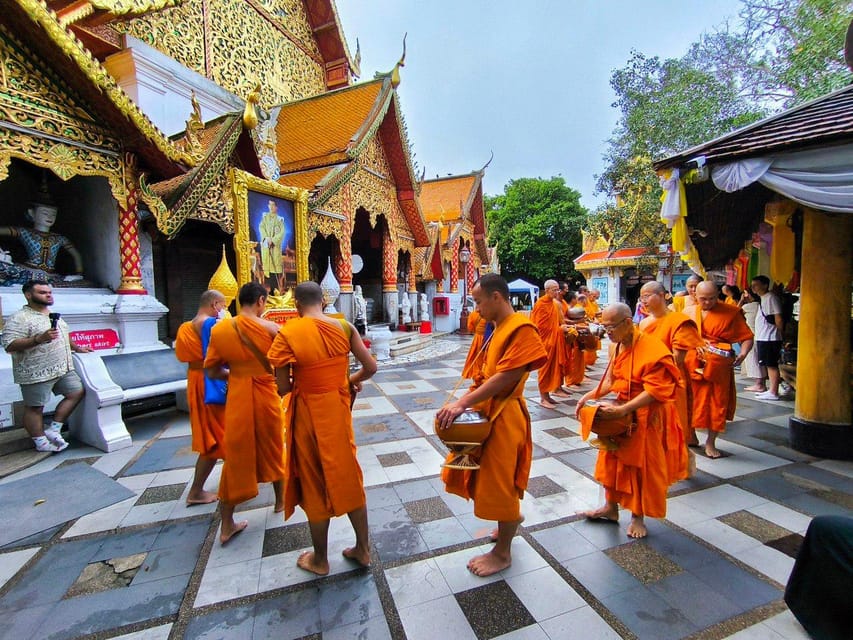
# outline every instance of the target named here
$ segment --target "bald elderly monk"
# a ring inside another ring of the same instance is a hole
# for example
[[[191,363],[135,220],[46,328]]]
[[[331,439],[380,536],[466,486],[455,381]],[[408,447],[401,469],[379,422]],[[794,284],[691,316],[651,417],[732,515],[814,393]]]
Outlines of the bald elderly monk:
[[[221,404],[205,404],[205,385],[204,356],[202,344],[202,334],[205,324],[216,320],[225,307],[225,296],[217,290],[208,290],[201,295],[197,312],[193,319],[180,325],[175,342],[175,354],[178,360],[188,364],[187,379],[187,400],[189,409],[192,441],[192,450],[199,454],[196,462],[193,482],[186,498],[186,505],[207,504],[217,500],[217,494],[204,490],[204,484],[218,460],[224,458],[223,450],[225,417],[225,406]]]
[[[698,304],[691,312],[705,344],[696,350],[699,358],[705,362],[692,373],[693,407],[693,428],[708,430],[705,448],[707,458],[715,459],[722,456],[715,445],[718,434],[725,432],[726,421],[734,418],[736,403],[736,394],[734,370],[746,357],[753,347],[753,335],[740,308],[720,301],[718,286],[712,282],[700,282],[696,288],[696,297]],[[741,343],[740,355],[736,355],[732,349],[733,343]]]
[[[272,482],[275,493],[277,513],[283,510],[283,480],[285,475],[283,417],[275,376],[266,355],[278,331],[278,324],[260,318],[266,309],[267,289],[259,283],[251,282],[242,286],[237,297],[241,310],[236,317],[217,323],[213,330],[205,364],[208,375],[215,378],[227,376],[229,385],[225,409],[225,446],[226,458],[222,471],[219,489],[221,516],[220,542],[224,544],[247,527],[247,521],[235,522],[233,518],[235,505],[258,496],[258,482]]]
[[[673,298],[672,305],[673,311],[680,311],[692,316],[692,309],[697,306],[696,291],[698,284],[702,282],[703,278],[697,274],[693,274],[687,278],[685,285],[686,295]]]
[[[524,386],[530,371],[541,366],[548,357],[534,325],[523,315],[514,311],[509,301],[509,289],[505,280],[497,274],[485,274],[475,284],[472,293],[482,317],[495,324],[483,368],[482,382],[473,386],[465,395],[440,409],[436,417],[439,428],[448,428],[465,409],[471,406],[489,416],[492,423],[492,432],[482,446],[478,471],[443,468],[442,477],[448,492],[474,501],[474,513],[478,518],[498,521],[496,544],[489,552],[472,558],[466,567],[477,576],[491,575],[511,566],[511,542],[521,520],[520,501],[527,486],[532,458],[532,436],[530,419],[523,394]]]
[[[692,400],[689,371],[697,367],[696,348],[704,344],[699,335],[695,322],[683,313],[670,311],[666,304],[666,290],[660,282],[648,282],[641,288],[640,299],[650,314],[640,322],[640,330],[658,338],[669,348],[673,355],[680,374],[675,403],[681,434],[677,439],[683,443],[676,451],[676,440],[671,440],[667,450],[669,455],[678,451],[685,451],[687,444],[699,444],[691,425],[692,413]],[[695,458],[692,451],[687,450],[689,469],[695,468]]]
[[[564,333],[568,328],[564,321],[563,307],[559,297],[560,287],[557,281],[550,279],[545,281],[544,288],[545,293],[537,300],[531,314],[531,319],[536,327],[547,354],[547,360],[543,363],[538,372],[538,386],[540,394],[540,404],[544,407],[553,409],[557,406],[551,394],[560,397],[568,397],[567,393],[562,390],[565,343]]]
[[[276,370],[279,393],[285,396],[286,435],[285,520],[292,515],[297,504],[302,508],[308,519],[313,551],[304,551],[296,561],[300,568],[318,575],[327,575],[329,571],[327,548],[330,518],[347,514],[355,533],[355,546],[343,550],[343,556],[365,567],[370,565],[367,513],[362,471],[356,457],[356,448],[352,424],[351,398],[377,370],[376,364],[355,328],[349,322],[328,317],[323,312],[323,291],[317,283],[309,281],[295,286],[294,295],[298,318],[290,320],[281,327],[268,353],[269,361]],[[348,355],[351,351],[361,364],[360,369],[350,375]]]
[[[672,426],[673,405],[679,374],[670,350],[658,338],[641,332],[633,325],[631,309],[623,303],[614,303],[603,311],[602,322],[612,343],[610,366],[600,387],[585,394],[578,403],[578,412],[590,400],[615,392],[621,405],[604,404],[597,410],[602,416],[623,417],[636,413],[636,427],[631,435],[617,438],[619,445],[617,450],[599,450],[594,476],[605,488],[605,505],[595,510],[582,513],[588,519],[617,523],[619,506],[629,509],[633,516],[626,532],[630,538],[641,538],[648,535],[644,516],[661,518],[666,516],[666,493],[672,477],[678,475],[678,469],[670,469],[666,453],[667,429]]]

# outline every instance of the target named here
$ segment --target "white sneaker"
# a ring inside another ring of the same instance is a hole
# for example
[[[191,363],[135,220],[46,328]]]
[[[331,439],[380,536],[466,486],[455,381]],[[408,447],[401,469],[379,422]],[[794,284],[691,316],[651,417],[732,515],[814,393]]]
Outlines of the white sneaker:
[[[777,395],[768,390],[767,392],[755,395],[756,399],[772,401],[778,401],[782,399]]]
[[[47,452],[54,453],[62,451],[69,446],[66,442],[63,446],[50,441],[47,437],[36,437],[38,438],[33,438],[36,450],[40,452]]]
[[[62,436],[59,429],[45,429],[44,432],[46,438],[52,443],[59,446],[63,449],[67,448],[69,445]]]

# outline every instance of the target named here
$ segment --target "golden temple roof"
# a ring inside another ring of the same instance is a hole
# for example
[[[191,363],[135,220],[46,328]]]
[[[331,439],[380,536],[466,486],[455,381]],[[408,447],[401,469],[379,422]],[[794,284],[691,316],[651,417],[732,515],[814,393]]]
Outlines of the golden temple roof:
[[[462,217],[464,208],[471,198],[472,192],[477,187],[477,175],[466,175],[464,176],[456,176],[427,181],[423,182],[420,197],[421,206],[427,222],[436,222],[441,220],[448,221]]]
[[[376,80],[282,105],[276,125],[277,147],[281,174],[289,173],[303,169],[339,163],[350,159],[348,152],[369,126],[379,113],[377,99],[383,86],[383,80]]]

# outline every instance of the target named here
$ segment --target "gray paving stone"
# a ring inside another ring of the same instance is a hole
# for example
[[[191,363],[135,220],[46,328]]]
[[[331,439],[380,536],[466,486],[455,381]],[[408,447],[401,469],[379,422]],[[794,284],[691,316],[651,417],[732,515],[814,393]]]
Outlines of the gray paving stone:
[[[255,616],[255,605],[251,604],[246,606],[214,611],[193,618],[187,626],[184,636],[185,640],[221,640],[227,638],[252,638],[253,630],[256,621]],[[284,640],[285,636],[279,636]]]
[[[123,475],[128,476],[174,469],[191,467],[195,465],[197,456],[191,449],[191,436],[181,436],[172,438],[161,438],[155,441]]]
[[[782,598],[782,592],[778,589],[738,567],[722,557],[689,570],[693,575],[729,600],[736,603],[745,610],[750,610]]]
[[[602,597],[602,603],[634,633],[640,638],[653,638],[657,640],[676,640],[695,632],[701,628],[687,618],[685,614],[646,587],[637,587],[632,589]]]
[[[639,581],[607,557],[604,553],[600,552],[580,556],[561,563],[572,575],[580,581],[583,586],[599,599],[611,595],[638,587]]]
[[[712,589],[692,574],[682,573],[648,585],[651,590],[682,613],[691,622],[701,629],[741,614],[748,610],[741,604],[733,602],[720,593]]]
[[[366,623],[368,620],[384,613],[373,577],[370,573],[334,583],[325,582],[320,585],[319,604],[321,627],[323,632],[356,623]]]
[[[320,590],[316,587],[260,601],[255,606],[254,616],[255,620],[251,636],[252,640],[288,640],[305,637],[320,632],[321,628],[320,617]]]

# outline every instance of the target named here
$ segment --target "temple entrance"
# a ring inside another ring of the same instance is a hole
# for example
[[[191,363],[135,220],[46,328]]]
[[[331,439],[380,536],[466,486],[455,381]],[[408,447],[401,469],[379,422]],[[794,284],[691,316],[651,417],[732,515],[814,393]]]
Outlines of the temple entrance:
[[[190,220],[185,223],[178,236],[170,240],[158,232],[152,221],[145,225],[145,230],[152,238],[152,253],[155,297],[170,310],[158,323],[159,338],[169,344],[173,340],[181,323],[191,319],[197,312],[200,295],[208,289],[209,282],[221,261],[223,245],[231,272],[236,275],[236,258],[233,247],[233,238],[216,224]],[[232,314],[237,310],[233,304],[230,310]]]
[[[340,251],[338,239],[333,236],[324,237],[318,232],[312,240],[309,252],[308,260],[309,264],[309,279],[320,284],[328,269],[331,262],[333,264]]]
[[[359,208],[356,212],[352,238],[352,254],[360,256],[363,264],[361,270],[353,275],[353,286],[360,285],[367,305],[367,323],[384,322],[383,296],[382,291],[382,256],[383,231],[387,226],[384,216],[379,216],[375,228],[371,227],[369,214],[364,208]]]

